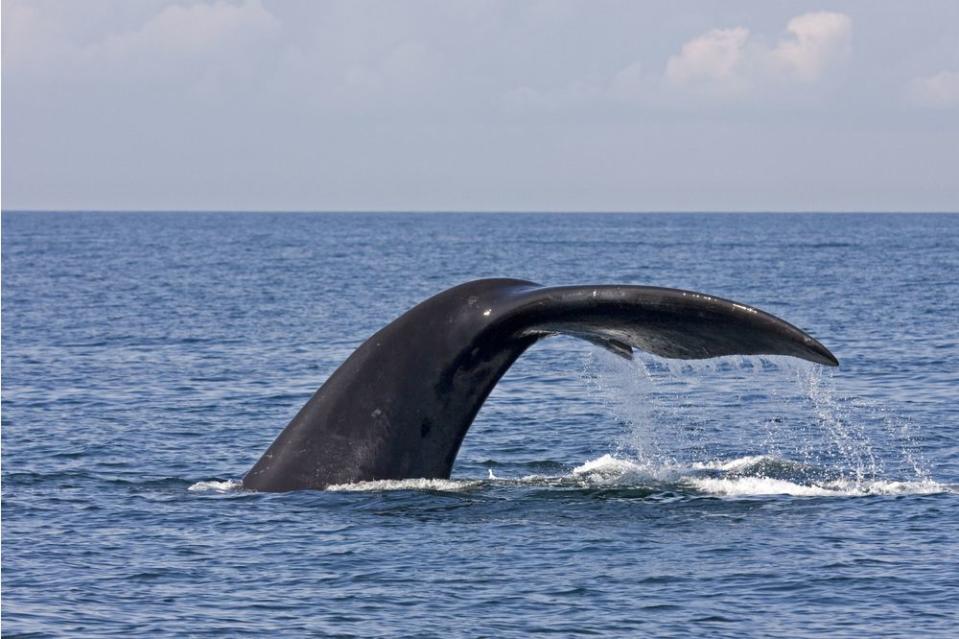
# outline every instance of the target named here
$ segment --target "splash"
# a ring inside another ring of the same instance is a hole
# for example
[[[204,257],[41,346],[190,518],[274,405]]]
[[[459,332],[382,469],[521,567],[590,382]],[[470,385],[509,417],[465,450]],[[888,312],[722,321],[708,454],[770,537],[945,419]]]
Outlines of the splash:
[[[191,492],[213,492],[222,493],[238,491],[242,489],[242,482],[238,480],[210,480],[197,482],[189,486],[187,490]]]
[[[700,478],[689,485],[725,494],[764,494],[771,490],[790,494],[881,493],[901,485],[934,487],[909,423],[879,405],[840,394],[832,370],[790,358],[774,357],[728,357],[709,360],[668,360],[642,354],[632,361],[613,357],[599,349],[591,349],[584,359],[583,377],[593,393],[624,427],[624,435],[613,444],[614,459],[627,460],[648,479],[672,480],[690,470],[711,470],[737,474],[750,467],[752,478]],[[574,470],[579,472],[602,457]],[[733,464],[741,467],[719,467],[715,464]]]
[[[953,491],[948,487],[933,481],[909,482],[885,481],[873,481],[858,483],[847,481],[836,481],[810,485],[763,477],[741,477],[729,479],[716,479],[704,478],[687,480],[690,486],[699,492],[728,496],[752,496],[775,495],[830,497],[866,496],[873,495],[933,494]]]
[[[572,470],[571,476],[582,480],[587,483],[598,485],[624,485],[648,483],[656,478],[649,473],[649,469],[646,465],[632,460],[616,458],[609,453],[594,460],[588,461]]]
[[[928,494],[955,492],[955,488],[929,480],[906,481],[878,480],[857,481],[840,478],[821,481],[811,481],[806,478],[814,470],[802,463],[770,456],[753,456],[697,462],[688,467],[671,466],[667,469],[658,469],[657,476],[651,476],[645,466],[636,462],[607,454],[574,468],[568,478],[581,488],[646,488],[656,491],[675,491],[690,494],[706,494],[733,497],[780,495],[808,497],[839,497],[879,495]]]

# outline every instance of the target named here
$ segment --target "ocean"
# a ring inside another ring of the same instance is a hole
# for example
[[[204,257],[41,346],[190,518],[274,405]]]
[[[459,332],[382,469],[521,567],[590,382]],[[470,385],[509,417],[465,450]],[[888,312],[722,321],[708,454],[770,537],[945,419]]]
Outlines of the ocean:
[[[2,213],[2,628],[4,637],[524,637],[533,636],[778,637],[955,637],[959,624],[959,216],[940,215],[85,213]],[[450,286],[480,277],[515,277],[550,285],[624,283],[692,289],[758,306],[811,333],[840,359],[838,370],[779,357],[732,357],[689,363],[640,354],[630,363],[568,336],[542,340],[521,358],[496,387],[467,436],[450,479],[376,482],[275,495],[243,491],[238,482],[312,393],[364,339],[416,303]]]

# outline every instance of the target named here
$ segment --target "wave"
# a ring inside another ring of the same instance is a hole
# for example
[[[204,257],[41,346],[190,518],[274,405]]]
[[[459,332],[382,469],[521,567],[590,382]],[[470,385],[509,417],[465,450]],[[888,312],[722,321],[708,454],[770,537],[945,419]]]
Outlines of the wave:
[[[694,462],[689,466],[693,469],[716,470],[735,473],[752,471],[761,468],[803,469],[807,465],[771,455],[750,455],[728,460],[716,460],[704,462]]]
[[[774,495],[784,495],[809,497],[926,494],[959,492],[956,487],[925,479],[910,481],[882,479],[854,479],[840,478],[817,480],[805,479],[812,474],[825,475],[821,468],[817,474],[806,464],[768,455],[743,456],[731,459],[692,463],[687,467],[677,466],[653,467],[607,454],[573,469],[572,476],[580,479],[587,485],[598,487],[633,487],[646,480],[645,486],[705,494],[740,497]],[[703,476],[704,472],[714,473],[718,471],[720,476]]]
[[[728,496],[748,496],[781,495],[812,497],[827,497],[911,494],[915,495],[954,492],[949,487],[934,481],[897,481],[881,480],[863,481],[837,480],[820,483],[802,484],[780,479],[764,477],[738,477],[736,478],[704,478],[687,480],[688,485],[700,492]]]
[[[815,469],[806,464],[770,455],[754,455],[692,463],[688,465],[656,465],[606,454],[582,464],[565,473],[554,475],[536,474],[513,478],[492,474],[483,479],[413,479],[366,481],[328,486],[326,490],[332,492],[430,491],[449,492],[467,492],[500,486],[598,490],[643,490],[651,492],[671,492],[694,496],[746,497],[779,495],[801,497],[860,497],[876,495],[924,495],[942,493],[959,493],[959,486],[953,486],[926,479],[911,481],[888,479],[850,479],[842,477],[811,479],[825,475],[822,469]],[[194,483],[187,489],[192,492],[230,492],[244,490],[239,480],[208,480]]]

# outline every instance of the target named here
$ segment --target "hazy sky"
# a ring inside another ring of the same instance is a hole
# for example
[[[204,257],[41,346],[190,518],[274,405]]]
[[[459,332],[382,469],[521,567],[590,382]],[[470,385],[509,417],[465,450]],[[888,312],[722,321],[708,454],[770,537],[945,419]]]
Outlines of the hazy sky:
[[[2,208],[111,209],[486,210],[959,210],[959,4],[956,0],[829,2],[760,0],[697,2],[586,1],[389,2],[84,0],[2,0]]]

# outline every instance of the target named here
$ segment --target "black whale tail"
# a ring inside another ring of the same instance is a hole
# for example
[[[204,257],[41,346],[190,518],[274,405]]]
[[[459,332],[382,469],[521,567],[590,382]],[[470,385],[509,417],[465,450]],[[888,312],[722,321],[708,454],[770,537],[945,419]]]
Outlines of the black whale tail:
[[[735,354],[792,356],[835,367],[839,362],[822,344],[792,325],[755,308],[700,293],[653,287],[611,285],[546,287],[522,280],[493,279],[474,281],[449,289],[419,304],[368,339],[330,377],[299,412],[243,480],[246,488],[268,491],[294,490],[367,480],[424,477],[448,477],[463,437],[492,388],[514,361],[538,339],[555,334],[567,334],[588,340],[627,358],[635,348],[668,358],[699,359]]]

